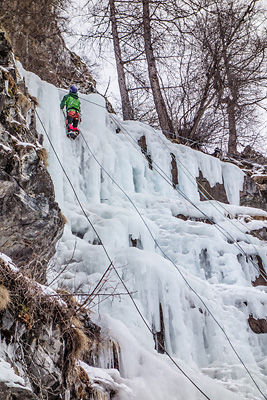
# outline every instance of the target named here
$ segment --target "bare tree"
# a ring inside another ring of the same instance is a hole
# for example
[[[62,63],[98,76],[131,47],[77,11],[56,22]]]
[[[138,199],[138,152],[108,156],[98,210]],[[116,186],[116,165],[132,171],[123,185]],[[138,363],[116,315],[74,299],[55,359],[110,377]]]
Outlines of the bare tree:
[[[174,133],[174,130],[172,122],[168,114],[165,102],[162,95],[159,81],[155,58],[153,50],[150,21],[149,0],[142,0],[143,8],[143,18],[144,40],[144,44],[149,76],[152,91],[155,105],[156,108],[160,126],[163,132],[168,136],[172,133]]]
[[[133,111],[130,104],[129,93],[127,89],[125,72],[124,67],[120,45],[120,40],[117,23],[116,15],[115,0],[109,0],[110,14],[110,18],[112,30],[112,35],[114,51],[116,63],[118,77],[118,81],[121,98],[123,119],[133,119]]]
[[[164,132],[177,133],[190,139],[205,143],[228,138],[228,152],[237,152],[238,143],[243,142],[249,127],[249,122],[255,115],[256,105],[260,103],[263,97],[261,85],[266,82],[264,71],[266,63],[265,53],[266,47],[265,30],[259,31],[257,21],[263,21],[256,0],[196,0],[192,1],[182,0],[137,0],[133,1],[107,0],[101,3],[94,1],[95,6],[93,15],[97,20],[92,37],[112,41],[115,54],[122,104],[123,115],[124,119],[135,118],[147,121],[155,126],[159,125]]]
[[[215,0],[206,13],[197,18],[197,27],[195,37],[203,61],[201,70],[206,76],[207,90],[203,90],[203,96],[200,102],[199,112],[203,102],[208,106],[211,102],[215,110],[220,107],[221,111],[227,118],[227,124],[228,138],[228,152],[237,153],[238,140],[243,136],[244,121],[250,121],[255,112],[255,108],[265,97],[262,90],[262,85],[267,83],[267,78],[265,73],[266,65],[266,32],[260,32],[258,28],[259,21],[262,21],[262,10],[256,7],[256,0],[224,1]],[[194,133],[198,127],[194,124],[191,132]],[[201,121],[195,119],[195,122]]]

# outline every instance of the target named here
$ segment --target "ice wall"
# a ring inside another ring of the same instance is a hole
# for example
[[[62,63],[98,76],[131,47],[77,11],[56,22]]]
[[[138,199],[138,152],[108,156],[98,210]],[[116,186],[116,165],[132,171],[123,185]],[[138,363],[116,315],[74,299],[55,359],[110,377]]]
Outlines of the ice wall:
[[[259,253],[266,263],[267,244],[245,234],[249,227],[240,224],[238,219],[226,219],[225,214],[267,214],[258,210],[238,207],[239,195],[243,182],[243,173],[236,167],[182,145],[172,144],[162,134],[139,122],[123,122],[106,112],[104,99],[97,94],[81,95],[82,111],[81,136],[74,142],[65,136],[65,122],[59,103],[65,92],[41,80],[35,75],[19,69],[25,77],[30,93],[39,100],[38,113],[50,138],[50,144],[38,120],[38,131],[44,135],[49,157],[49,170],[54,182],[57,200],[68,222],[50,271],[51,279],[64,269],[56,283],[85,294],[93,290],[108,267],[109,261],[98,238],[83,213],[68,180],[70,180],[85,211],[147,323],[155,333],[164,330],[164,346],[180,366],[210,399],[262,399],[267,390],[266,363],[267,335],[256,335],[250,330],[247,320],[250,314],[262,318],[266,315],[266,292],[261,288],[253,288],[251,282],[259,274],[253,264],[244,256],[226,232],[239,243],[247,254]],[[165,398],[176,400],[201,399],[205,398],[179,370],[166,355],[158,354],[151,334],[140,317],[115,272],[111,269],[103,286],[90,304],[93,319],[102,326],[102,332],[120,344],[120,374],[129,390],[120,390],[120,399],[161,400]],[[223,181],[230,204],[222,206],[215,202],[200,202],[195,178],[199,175],[199,169],[212,186]],[[154,163],[151,170],[136,141],[145,134],[148,151]],[[178,167],[179,184],[176,191],[171,183],[171,152],[175,155]],[[260,390],[256,386],[229,344],[228,338],[251,372]],[[221,227],[203,222],[206,215]],[[98,367],[107,367],[104,355]],[[67,179],[55,155],[54,150],[62,163]],[[186,221],[176,217],[180,214],[189,217]],[[116,133],[117,123],[122,131]],[[227,339],[221,328],[228,334]]]

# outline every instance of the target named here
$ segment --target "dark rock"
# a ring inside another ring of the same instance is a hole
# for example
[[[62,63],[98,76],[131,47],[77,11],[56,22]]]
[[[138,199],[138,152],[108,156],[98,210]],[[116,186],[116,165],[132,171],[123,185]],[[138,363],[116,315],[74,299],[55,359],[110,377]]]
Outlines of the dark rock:
[[[0,382],[0,399],[3,400],[39,400],[39,397],[38,397],[32,392],[29,389],[16,387],[10,387],[5,384],[6,383]]]
[[[176,218],[181,219],[184,221],[190,220],[191,221],[200,222],[212,225],[214,224],[214,220],[213,222],[212,218],[200,218],[188,216],[186,216],[182,214],[179,214],[175,216]]]
[[[221,202],[228,204],[229,204],[224,186],[224,184],[222,184],[216,183],[216,185],[212,187],[210,185],[207,179],[203,177],[203,175],[201,171],[199,171],[199,177],[197,177],[198,191],[199,189],[200,196],[200,200],[202,201],[214,199]]]
[[[138,143],[141,148],[142,153],[143,153],[146,158],[147,159],[149,168],[152,170],[153,168],[151,155],[149,154],[147,150],[146,138],[147,137],[143,136],[138,140]]]
[[[249,161],[256,163],[262,164],[266,164],[267,163],[267,159],[260,153],[256,151],[249,145],[247,145],[241,154],[241,157],[244,158]]]
[[[11,39],[14,52],[26,69],[37,74],[42,79],[57,86],[67,88],[74,82],[79,88],[79,90],[85,93],[95,92],[96,83],[91,75],[87,65],[75,53],[68,50],[60,31],[59,24],[62,19],[59,15],[61,12],[59,2],[49,6],[41,0],[36,0],[33,6],[31,1],[23,2],[20,0],[13,0],[11,4],[9,0],[2,0],[1,5],[1,23]],[[3,56],[1,51],[2,47],[0,36],[0,61],[6,62],[6,47],[4,43]]]
[[[6,66],[8,65],[10,53],[12,49],[12,47],[10,43],[6,38],[5,33],[0,31],[0,65]]]
[[[2,349],[2,358],[10,364],[17,375],[27,380],[28,384],[37,397],[22,387],[18,394],[22,396],[17,398],[17,392],[8,392],[4,386],[0,389],[0,399],[23,399],[27,400],[37,399],[58,400],[67,398],[72,386],[72,400],[81,398],[74,389],[79,389],[79,378],[76,366],[77,360],[82,358],[82,353],[76,351],[81,348],[81,340],[83,344],[83,352],[89,351],[94,340],[99,344],[100,328],[91,322],[89,314],[84,310],[77,314],[72,302],[78,306],[74,299],[68,296],[68,302],[58,293],[45,290],[34,280],[27,277],[18,269],[11,267],[0,258],[0,281],[10,293],[10,302],[5,310],[0,312],[0,345]],[[89,400],[90,386],[84,385]],[[6,345],[9,351],[5,354]],[[84,338],[89,337],[88,342]],[[68,292],[64,291],[66,297]]]
[[[163,354],[165,353],[165,328],[163,312],[161,302],[159,305],[160,324],[160,330],[155,332],[154,334],[155,348],[156,349],[158,353]]]
[[[252,316],[254,315],[250,315],[248,321],[250,327],[253,332],[257,334],[267,333],[267,319],[256,319]]]
[[[172,160],[171,163],[171,172],[173,185],[175,188],[178,183],[178,170],[175,154],[171,153]]]
[[[142,242],[140,237],[138,238],[133,238],[132,234],[130,234],[129,237],[129,243],[130,247],[135,247],[140,249],[143,250],[143,247]]]
[[[244,178],[244,183],[242,192],[240,194],[240,205],[243,206],[258,208],[262,209],[266,211],[267,211],[267,197],[263,195],[259,188],[259,187],[255,182],[250,176],[246,175]]]
[[[191,218],[188,216],[186,216],[182,214],[179,214],[175,217],[184,221],[186,221]]]
[[[252,230],[248,233],[256,237],[261,240],[266,241],[267,241],[267,229],[266,227],[262,227],[262,228],[256,230]]]
[[[205,273],[205,277],[207,280],[211,278],[211,272],[212,270],[208,253],[207,249],[205,248],[206,249],[202,249],[200,254],[199,255],[200,268],[203,268]]]
[[[253,286],[267,286],[267,274],[264,267],[261,257],[258,255],[257,255],[253,257],[253,262],[258,264],[258,269],[260,273],[258,277],[256,277],[255,281],[252,282]]]
[[[214,151],[211,155],[217,158],[221,159],[223,158],[223,154],[221,149],[217,147],[214,149]]]
[[[38,135],[34,124],[35,119],[31,118],[30,130],[26,123],[26,117],[33,114],[35,105],[30,97],[26,97],[27,92],[23,82],[18,83],[15,79],[18,75],[12,70],[16,68],[11,64],[7,70],[0,70],[0,106],[0,245],[0,251],[8,255],[21,267],[25,268],[40,281],[45,281],[46,266],[50,258],[54,255],[56,243],[62,235],[64,225],[61,213],[55,198],[53,183],[45,165],[46,152],[38,142]],[[0,33],[0,43],[2,47],[6,46],[6,54],[11,48]],[[8,92],[7,94],[5,82],[8,82]],[[13,71],[10,75],[9,70]]]

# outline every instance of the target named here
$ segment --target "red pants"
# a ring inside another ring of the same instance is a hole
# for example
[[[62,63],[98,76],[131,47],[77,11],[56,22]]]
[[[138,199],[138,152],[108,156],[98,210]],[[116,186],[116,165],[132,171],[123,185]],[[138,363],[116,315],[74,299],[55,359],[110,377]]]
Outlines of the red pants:
[[[67,114],[67,118],[66,122],[67,126],[72,124],[75,129],[78,125],[78,123],[80,119],[80,114],[77,112],[73,110],[70,110]]]
[[[69,116],[73,118],[74,119],[78,119],[79,122],[80,118],[80,114],[77,112],[73,110],[72,110],[67,113],[68,118]]]

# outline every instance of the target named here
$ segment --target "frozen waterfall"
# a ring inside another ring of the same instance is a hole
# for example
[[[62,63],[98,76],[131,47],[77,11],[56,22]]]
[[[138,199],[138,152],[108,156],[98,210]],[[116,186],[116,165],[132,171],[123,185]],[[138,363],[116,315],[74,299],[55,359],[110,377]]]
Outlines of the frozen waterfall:
[[[80,95],[82,111],[81,135],[73,142],[66,137],[64,117],[59,107],[60,101],[66,92],[40,80],[36,75],[20,69],[32,96],[36,96],[39,103],[38,112],[56,152],[88,217],[99,235],[101,242],[88,222],[38,120],[38,132],[44,135],[44,143],[49,155],[49,170],[55,186],[56,198],[67,221],[64,234],[57,248],[57,252],[50,270],[51,280],[64,268],[63,273],[55,283],[82,294],[91,293],[109,266],[109,262],[101,244],[105,247],[116,269],[132,296],[145,321],[178,365],[211,400],[259,400],[264,398],[254,383],[211,314],[225,331],[232,345],[245,364],[261,391],[267,394],[267,334],[257,335],[251,331],[247,321],[251,313],[256,318],[265,318],[267,298],[264,287],[253,287],[251,283],[259,273],[255,267],[225,235],[213,225],[200,220],[205,214],[232,236],[249,256],[258,252],[267,265],[267,245],[254,237],[246,235],[247,231],[263,225],[262,221],[253,220],[245,226],[237,219],[228,219],[226,215],[267,215],[264,211],[239,206],[239,193],[243,184],[243,172],[235,166],[184,146],[171,143],[161,133],[142,123],[131,121],[122,122],[117,116],[107,114],[105,100],[97,94]],[[93,320],[101,326],[103,337],[111,338],[118,345],[120,373],[110,366],[110,356],[103,351],[95,365],[88,367],[88,374],[104,374],[118,384],[118,400],[132,399],[145,400],[200,400],[206,398],[181,372],[168,356],[156,351],[153,337],[141,318],[115,271],[111,268],[99,291],[89,304]],[[211,186],[223,182],[230,205],[222,205],[214,201],[200,202],[196,180],[200,170]],[[176,157],[178,170],[177,192],[171,183],[171,153]],[[137,143],[143,135],[146,139],[147,148],[154,167],[150,166]],[[178,214],[186,216],[185,220],[177,218]],[[117,123],[122,129],[116,134]]]

